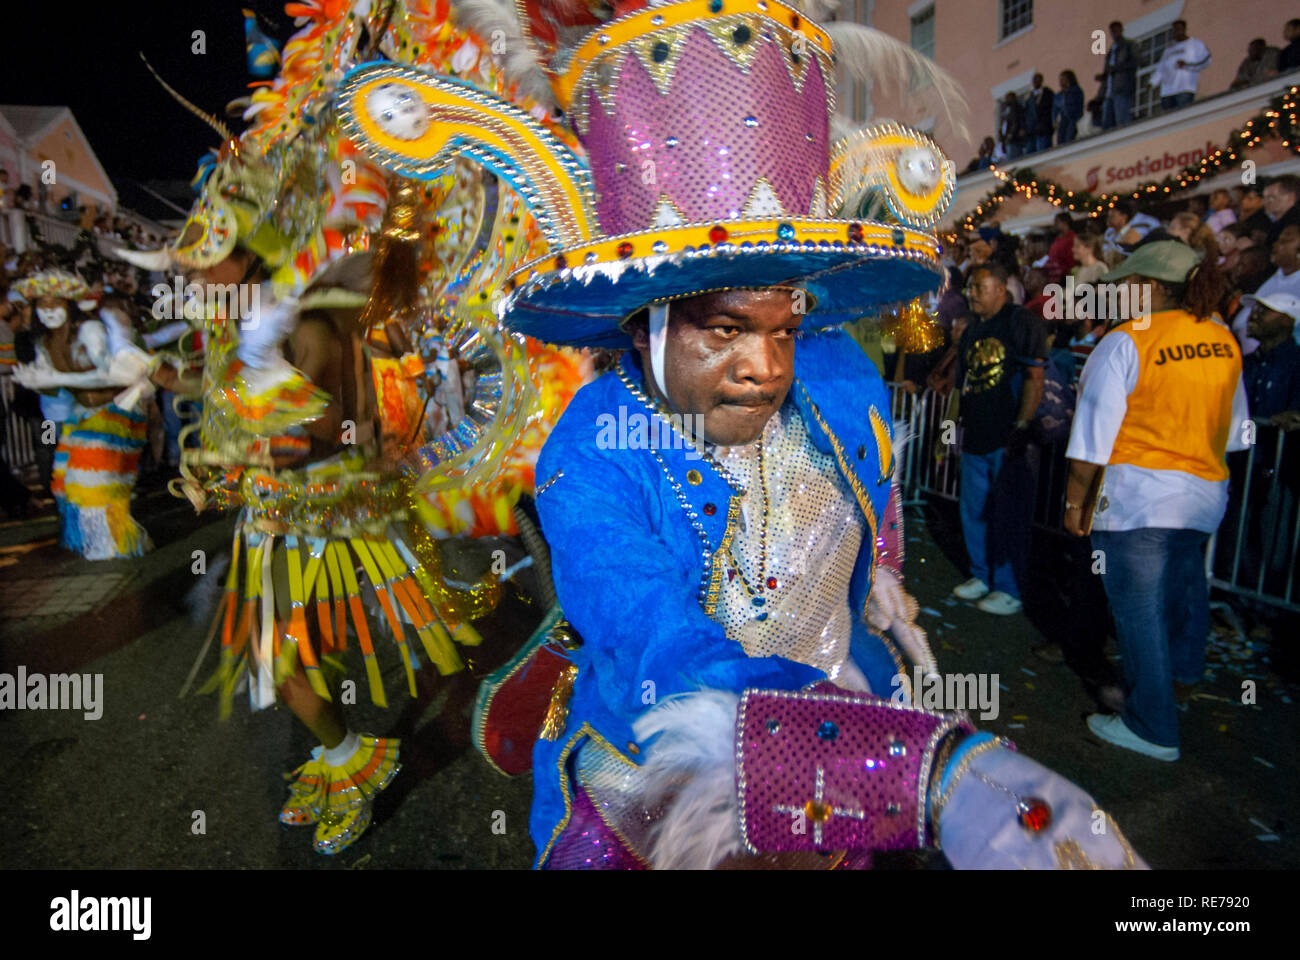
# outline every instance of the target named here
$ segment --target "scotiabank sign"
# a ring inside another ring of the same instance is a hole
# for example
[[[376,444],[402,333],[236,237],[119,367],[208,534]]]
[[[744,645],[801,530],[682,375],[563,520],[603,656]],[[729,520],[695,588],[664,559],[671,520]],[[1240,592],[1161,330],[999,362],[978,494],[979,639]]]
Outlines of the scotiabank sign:
[[[1207,140],[1204,146],[1174,154],[1168,151],[1142,156],[1135,156],[1129,161],[1122,160],[1111,165],[1096,165],[1088,169],[1085,176],[1086,190],[1093,192],[1100,188],[1110,188],[1126,181],[1144,179],[1158,179],[1181,172],[1185,167],[1213,154],[1217,147],[1213,141]]]

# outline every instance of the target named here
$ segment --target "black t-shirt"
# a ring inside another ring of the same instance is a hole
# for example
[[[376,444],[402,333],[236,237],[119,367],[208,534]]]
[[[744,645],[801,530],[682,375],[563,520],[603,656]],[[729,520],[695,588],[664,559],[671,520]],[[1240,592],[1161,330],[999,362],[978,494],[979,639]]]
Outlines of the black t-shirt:
[[[1048,355],[1046,322],[1010,301],[1001,310],[991,318],[975,321],[963,332],[958,351],[957,383],[961,384],[960,414],[963,427],[962,450],[974,454],[987,454],[1006,447],[1019,414],[1025,366],[1043,363]]]
[[[1279,73],[1285,73],[1300,67],[1300,40],[1293,40],[1279,52],[1278,65]]]

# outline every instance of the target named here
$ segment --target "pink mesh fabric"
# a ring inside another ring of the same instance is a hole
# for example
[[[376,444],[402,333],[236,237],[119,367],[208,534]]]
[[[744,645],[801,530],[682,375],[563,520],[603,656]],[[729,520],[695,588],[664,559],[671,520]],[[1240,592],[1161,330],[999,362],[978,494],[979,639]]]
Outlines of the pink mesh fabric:
[[[590,157],[601,229],[607,236],[648,229],[653,222],[660,195],[668,196],[690,223],[738,218],[759,177],[767,177],[786,216],[809,215],[817,176],[826,176],[829,163],[829,123],[825,82],[817,57],[812,57],[802,91],[797,93],[775,39],[762,33],[749,42],[761,45],[747,73],[726,57],[705,31],[697,29],[688,35],[667,94],[661,97],[646,69],[636,57],[628,55],[615,91],[613,112],[607,116],[594,91],[588,93],[589,129],[583,143]],[[699,93],[709,91],[708,108],[702,109]]]
[[[581,787],[577,786],[570,820],[553,847],[545,865],[547,870],[643,870],[643,866],[601,819],[591,798]]]
[[[925,842],[922,784],[927,782],[934,748],[943,734],[959,726],[958,718],[907,708],[867,695],[853,695],[823,688],[802,692],[750,691],[744,696],[738,718],[738,785],[745,840],[757,851],[832,850],[863,851],[918,848]]]

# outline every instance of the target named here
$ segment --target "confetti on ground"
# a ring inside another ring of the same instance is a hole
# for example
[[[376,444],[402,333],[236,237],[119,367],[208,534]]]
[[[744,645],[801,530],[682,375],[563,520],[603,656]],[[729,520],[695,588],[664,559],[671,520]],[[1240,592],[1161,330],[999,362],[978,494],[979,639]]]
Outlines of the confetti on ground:
[[[921,612],[931,616],[938,617],[943,616],[938,611],[928,607],[920,607]]]
[[[1263,765],[1271,769],[1275,769],[1275,765],[1272,763],[1258,756],[1254,756],[1253,759]]]
[[[949,597],[942,601],[943,605],[951,607],[958,605],[958,601],[951,597]]]
[[[1010,687],[1003,683],[999,682],[998,686],[1001,690],[1005,691],[1010,692]]]
[[[957,629],[955,625],[944,621],[941,625],[942,626],[949,629]]]
[[[1020,667],[1020,671],[1030,676],[1037,676],[1036,672],[1024,667]]]
[[[1037,690],[1034,684],[1027,681],[1026,680],[1025,685],[1026,689],[1033,690]]]
[[[1258,835],[1256,840],[1267,842],[1279,841],[1279,836],[1275,834],[1267,834],[1265,835]]]
[[[1025,724],[1021,723],[1012,723],[1007,725],[1007,729],[1025,729]]]
[[[1271,827],[1255,818],[1249,818],[1250,823],[1258,827],[1266,833],[1272,833],[1273,831]]]
[[[1013,720],[1021,721],[1022,720],[1027,720],[1029,719],[1028,715],[1013,715]]]

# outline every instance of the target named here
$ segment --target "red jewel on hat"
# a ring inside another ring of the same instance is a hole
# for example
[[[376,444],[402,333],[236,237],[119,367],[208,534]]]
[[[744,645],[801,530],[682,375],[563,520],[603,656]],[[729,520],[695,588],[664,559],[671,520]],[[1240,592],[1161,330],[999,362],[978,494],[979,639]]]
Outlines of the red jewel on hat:
[[[703,504],[703,512],[710,517],[716,513],[716,506],[712,502]]]
[[[622,241],[617,247],[617,254],[621,259],[625,259],[631,256],[634,248],[632,243],[628,241]]]
[[[1017,809],[1019,823],[1028,831],[1038,833],[1048,828],[1052,821],[1052,814],[1050,806],[1043,800],[1034,796],[1019,803]]]
[[[737,571],[733,569],[728,569],[728,578],[729,582],[734,581]]]
[[[768,577],[766,581],[766,585],[767,589],[771,590],[775,590],[777,588],[778,582],[775,577]]]
[[[848,228],[848,237],[851,242],[857,243],[861,243],[863,239],[863,230],[861,224],[856,222],[850,224]]]
[[[561,254],[555,258],[555,265],[556,269],[564,270],[567,266],[567,258]]]
[[[716,225],[710,229],[708,236],[711,243],[715,244],[719,244],[727,240],[728,236],[728,231],[720,225]]]
[[[791,27],[795,29],[799,28],[801,22],[800,18],[798,14],[792,14],[790,19]]]

